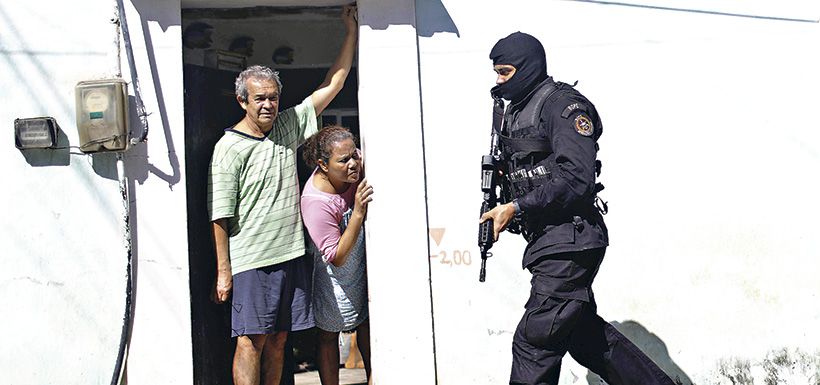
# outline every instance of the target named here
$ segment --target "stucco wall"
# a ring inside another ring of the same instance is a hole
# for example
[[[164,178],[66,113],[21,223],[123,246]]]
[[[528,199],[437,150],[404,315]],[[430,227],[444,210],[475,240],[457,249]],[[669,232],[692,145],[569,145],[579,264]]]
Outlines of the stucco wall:
[[[118,56],[115,0],[75,2],[2,2],[0,8],[0,119],[7,126],[1,162],[8,181],[0,199],[3,209],[0,262],[0,294],[8,301],[0,325],[4,335],[0,350],[0,371],[6,384],[79,384],[110,383],[117,356],[125,304],[127,255],[123,235],[124,215],[113,154],[86,155],[79,152],[74,103],[74,87],[78,81],[116,77],[121,60],[123,77],[132,83],[124,49]],[[136,59],[139,80],[151,130],[148,143],[137,145],[126,154],[125,167],[130,192],[135,276],[134,319],[127,375],[131,383],[191,383],[190,323],[184,188],[181,157],[182,113],[181,56],[178,3],[162,1],[125,1]],[[60,149],[19,151],[14,147],[12,127],[15,118],[54,116],[61,128]],[[139,135],[138,118],[132,115],[132,129]],[[128,92],[134,94],[133,82]]]
[[[113,76],[116,72],[115,26],[108,22],[115,9],[109,0],[75,8],[86,14],[89,20],[82,29],[65,30],[58,20],[59,15],[74,11],[75,7],[55,1],[53,18],[42,14],[32,5],[4,2],[0,7],[0,80],[1,121],[5,124],[2,157],[3,170],[8,179],[2,191],[3,214],[0,261],[0,292],[7,301],[0,326],[4,333],[0,359],[0,370],[8,383],[62,383],[100,382],[111,375],[117,355],[124,304],[126,260],[121,229],[122,208],[116,174],[111,175],[114,157],[74,155],[76,149],[19,151],[14,147],[13,119],[42,116],[54,116],[64,133],[60,146],[78,145],[74,120],[74,85],[81,80]]]
[[[608,201],[611,244],[594,288],[601,316],[619,326],[671,374],[698,384],[763,383],[778,356],[786,356],[778,370],[782,378],[793,375],[791,383],[807,384],[818,369],[820,320],[817,251],[814,221],[820,211],[810,200],[820,164],[817,123],[810,113],[820,96],[818,60],[812,49],[820,40],[820,10],[790,1],[779,6],[725,2],[694,4],[646,2],[644,7],[592,2],[509,1],[502,5],[444,0],[417,7],[430,227],[442,235],[438,244],[430,237],[438,378],[441,384],[502,383],[508,379],[512,333],[521,315],[528,291],[528,274],[519,267],[524,243],[511,234],[502,235],[488,264],[487,283],[479,284],[476,218],[480,202],[479,157],[488,150],[491,112],[490,87],[495,83],[488,52],[498,39],[518,30],[536,35],[545,46],[550,74],[560,81],[579,83],[577,88],[594,102],[602,116],[604,129],[599,156],[603,161],[603,198]],[[566,358],[561,384],[587,384],[589,372]]]
[[[374,201],[368,205],[368,217],[366,226],[371,339],[374,384],[435,384],[435,353],[430,294],[429,267],[426,259],[427,249],[424,155],[422,151],[423,144],[416,44],[414,1],[403,0],[388,2],[367,0],[359,2],[360,37],[358,62],[359,76],[359,113],[361,136],[369,182],[374,186]]]
[[[147,143],[138,146],[127,153],[127,173],[134,187],[133,206],[135,213],[137,272],[135,316],[127,370],[128,382],[136,384],[189,384],[193,382],[191,342],[191,324],[185,177],[185,165],[182,55],[179,2],[162,0],[134,0],[125,2],[141,93],[148,116],[149,135]],[[130,72],[124,71],[124,76],[130,77]]]

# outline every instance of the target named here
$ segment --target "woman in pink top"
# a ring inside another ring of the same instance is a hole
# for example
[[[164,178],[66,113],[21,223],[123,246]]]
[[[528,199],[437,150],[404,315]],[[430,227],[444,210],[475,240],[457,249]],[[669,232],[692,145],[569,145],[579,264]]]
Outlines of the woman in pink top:
[[[339,332],[356,330],[358,348],[362,355],[368,378],[370,378],[370,357],[365,254],[363,224],[368,204],[372,199],[373,190],[363,178],[362,162],[352,134],[345,128],[338,126],[330,126],[321,130],[306,142],[303,149],[303,155],[307,164],[318,166],[306,183],[301,199],[301,206],[304,223],[315,246],[312,306],[318,332],[318,352],[317,362],[322,385],[339,385]]]

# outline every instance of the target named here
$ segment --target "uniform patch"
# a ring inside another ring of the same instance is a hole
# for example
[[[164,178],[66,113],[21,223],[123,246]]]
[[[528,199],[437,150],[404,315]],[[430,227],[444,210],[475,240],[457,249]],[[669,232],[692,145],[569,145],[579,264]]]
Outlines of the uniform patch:
[[[567,119],[574,111],[579,110],[584,112],[588,112],[586,106],[578,102],[576,102],[567,106],[562,112],[561,117]]]
[[[589,117],[585,114],[580,114],[574,119],[575,130],[580,134],[584,136],[591,136],[594,132],[594,126]]]

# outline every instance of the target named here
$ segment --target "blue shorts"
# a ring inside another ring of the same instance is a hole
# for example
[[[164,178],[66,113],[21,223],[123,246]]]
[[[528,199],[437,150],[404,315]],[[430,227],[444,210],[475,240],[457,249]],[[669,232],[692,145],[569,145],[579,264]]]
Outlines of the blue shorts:
[[[314,326],[311,304],[312,267],[310,258],[303,256],[292,260],[269,266],[241,272],[233,276],[232,312],[232,336],[271,334],[278,331],[295,331],[307,329]]]

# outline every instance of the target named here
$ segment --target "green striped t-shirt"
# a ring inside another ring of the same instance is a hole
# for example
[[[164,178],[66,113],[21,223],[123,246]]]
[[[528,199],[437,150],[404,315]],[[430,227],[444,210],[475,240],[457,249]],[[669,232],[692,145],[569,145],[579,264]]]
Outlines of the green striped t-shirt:
[[[301,104],[281,112],[277,117],[271,130],[265,138],[256,138],[228,128],[216,145],[210,162],[208,185],[208,208],[210,221],[228,218],[229,245],[232,274],[291,260],[304,254],[304,239],[300,211],[299,186],[296,168],[296,148],[318,130],[319,124],[310,95]]]

